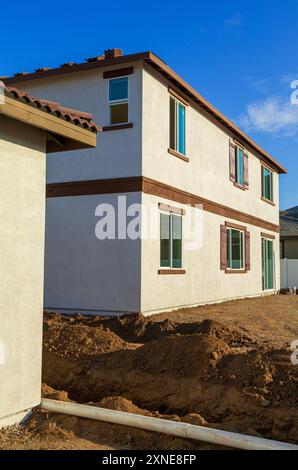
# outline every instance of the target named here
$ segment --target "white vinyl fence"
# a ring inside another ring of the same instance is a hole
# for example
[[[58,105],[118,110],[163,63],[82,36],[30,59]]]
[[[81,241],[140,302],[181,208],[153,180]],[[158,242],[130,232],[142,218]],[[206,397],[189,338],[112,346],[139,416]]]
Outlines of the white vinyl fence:
[[[281,262],[281,288],[289,288],[296,287],[298,290],[298,259],[282,259]]]

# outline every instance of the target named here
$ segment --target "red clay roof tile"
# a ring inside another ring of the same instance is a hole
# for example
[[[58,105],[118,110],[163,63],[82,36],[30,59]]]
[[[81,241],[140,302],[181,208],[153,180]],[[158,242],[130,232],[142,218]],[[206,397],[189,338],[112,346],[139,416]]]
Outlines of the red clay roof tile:
[[[97,126],[93,120],[93,116],[91,113],[83,112],[70,108],[65,107],[61,105],[57,102],[43,99],[35,98],[25,92],[13,87],[9,87],[0,82],[0,86],[4,89],[5,95],[39,109],[42,111],[55,115],[57,117],[65,120],[90,131],[96,133],[101,129]]]

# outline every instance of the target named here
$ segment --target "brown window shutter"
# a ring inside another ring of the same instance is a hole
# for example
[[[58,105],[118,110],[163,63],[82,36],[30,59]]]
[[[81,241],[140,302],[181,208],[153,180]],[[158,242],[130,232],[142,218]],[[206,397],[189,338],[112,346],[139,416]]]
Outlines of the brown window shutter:
[[[246,231],[245,234],[245,266],[246,270],[250,270],[251,266],[250,257],[250,232]]]
[[[227,268],[227,228],[225,225],[221,225],[220,230],[220,269],[222,270],[226,270]]]
[[[249,158],[247,153],[245,151],[243,156],[244,172],[244,188],[247,189],[249,188]]]
[[[236,178],[236,158],[235,151],[236,147],[234,143],[230,140],[229,151],[229,157],[230,175],[230,180],[234,182],[235,182]]]

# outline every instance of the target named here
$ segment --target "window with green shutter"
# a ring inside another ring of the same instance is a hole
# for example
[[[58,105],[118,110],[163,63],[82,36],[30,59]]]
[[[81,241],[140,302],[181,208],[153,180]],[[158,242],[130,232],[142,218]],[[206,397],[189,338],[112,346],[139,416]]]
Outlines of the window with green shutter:
[[[273,202],[274,195],[273,194],[273,172],[268,169],[267,167],[263,166],[262,167],[262,197],[267,200],[271,202]]]

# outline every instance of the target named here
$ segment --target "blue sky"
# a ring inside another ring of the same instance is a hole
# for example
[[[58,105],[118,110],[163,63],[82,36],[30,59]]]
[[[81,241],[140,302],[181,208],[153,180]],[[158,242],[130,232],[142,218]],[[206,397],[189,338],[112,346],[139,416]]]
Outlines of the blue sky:
[[[27,0],[13,2],[13,7],[8,3],[1,5],[1,35],[2,41],[0,75],[9,75],[18,71],[30,71],[41,66],[54,66],[67,61],[82,61],[86,58],[101,54],[104,49],[118,47],[129,53],[151,50],[157,54],[220,110],[234,121],[271,154],[289,169],[289,174],[281,177],[281,209],[298,205],[298,105],[291,104],[291,82],[298,79],[298,63],[297,58],[298,4],[297,0],[251,0],[175,1],[117,1],[106,2],[90,0],[86,2],[53,0],[41,2]]]

